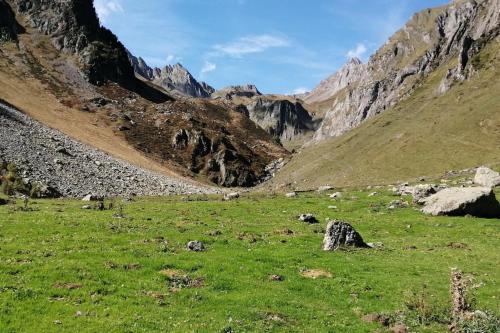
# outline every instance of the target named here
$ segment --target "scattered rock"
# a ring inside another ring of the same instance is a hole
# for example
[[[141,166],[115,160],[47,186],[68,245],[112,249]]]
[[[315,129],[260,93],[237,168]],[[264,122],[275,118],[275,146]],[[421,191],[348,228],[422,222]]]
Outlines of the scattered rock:
[[[8,200],[1,198],[0,199],[0,206],[8,204]]]
[[[410,186],[405,183],[393,188],[393,191],[395,195],[403,196],[410,195],[412,196],[415,203],[421,203],[423,199],[447,187],[442,185],[438,186],[433,184],[419,184],[414,186]]]
[[[187,248],[189,251],[200,252],[205,250],[205,248],[204,244],[200,241],[191,241],[187,243]]]
[[[298,217],[299,221],[305,222],[310,224],[314,224],[319,222],[313,214],[302,214]]]
[[[92,208],[93,207],[89,205],[86,205],[82,206],[82,209],[85,210],[91,210]]]
[[[387,208],[391,210],[402,208],[406,208],[409,207],[409,203],[405,201],[401,200],[394,200],[390,202]]]
[[[332,209],[335,210],[339,208],[336,206],[328,206],[328,209]]]
[[[378,249],[380,249],[384,248],[384,244],[381,242],[376,242],[374,243],[367,243],[367,246],[371,248]]]
[[[284,277],[280,275],[272,275],[268,278],[272,281],[283,281],[284,279]]]
[[[333,251],[338,249],[341,247],[352,247],[367,248],[368,246],[363,240],[361,236],[349,223],[342,221],[338,220],[334,220],[329,222],[327,226],[323,242],[323,251]]]
[[[497,200],[494,192],[491,188],[481,187],[471,187],[467,188],[449,188],[441,191],[424,200],[425,206],[422,210],[425,214],[437,216],[441,215],[456,216],[462,216],[469,215],[477,217],[492,218],[500,218],[500,204]]]
[[[232,192],[234,193],[229,193],[225,194],[223,200],[226,201],[236,200],[236,199],[240,198],[240,193],[236,192]]]
[[[372,197],[378,195],[378,192],[373,192],[369,194],[368,197]]]
[[[102,201],[103,199],[103,197],[97,195],[89,194],[88,194],[81,200],[85,202],[96,201]]]
[[[287,193],[286,196],[288,198],[292,198],[297,196],[297,193],[295,192],[290,192],[292,193]]]
[[[342,193],[341,192],[337,192],[332,194],[329,196],[331,199],[340,199],[342,197]]]
[[[481,167],[477,169],[474,179],[474,183],[481,186],[488,187],[493,187],[500,186],[500,173],[497,172],[489,168],[485,167]]]
[[[334,189],[334,187],[327,185],[323,186],[318,187],[317,191],[320,192],[320,193],[329,191]]]

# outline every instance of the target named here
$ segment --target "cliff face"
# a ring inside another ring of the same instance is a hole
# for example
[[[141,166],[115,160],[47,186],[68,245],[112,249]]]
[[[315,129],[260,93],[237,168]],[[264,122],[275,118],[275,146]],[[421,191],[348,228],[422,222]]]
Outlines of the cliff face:
[[[191,97],[204,98],[209,98],[211,94],[216,90],[204,82],[198,82],[191,74],[188,70],[178,63],[174,65],[166,65],[163,69],[150,67],[141,57],[137,57],[128,52],[129,60],[133,67],[136,73],[152,83],[165,89],[171,91],[171,90],[179,92],[184,95]]]
[[[231,100],[236,97],[242,97],[251,98],[256,96],[260,96],[262,95],[255,85],[248,84],[246,85],[240,85],[230,86],[219,90],[213,93],[212,96],[214,98],[220,98],[228,100]]]
[[[186,95],[193,97],[208,98],[216,90],[205,83],[200,83],[180,64],[178,63],[174,65],[168,65],[161,69],[155,69],[154,72],[153,83],[154,83],[160,86],[180,91]]]
[[[288,100],[274,100],[263,97],[258,97],[253,102],[246,106],[250,119],[273,136],[277,138],[281,141],[289,141],[314,129],[313,121],[311,116],[298,101],[294,103]]]
[[[30,26],[51,37],[54,45],[58,49],[66,53],[78,55],[83,67],[83,71],[90,83],[99,85],[105,82],[110,81],[122,84],[129,84],[134,78],[133,70],[128,61],[124,47],[110,31],[100,26],[92,1],[78,0],[67,1],[61,0],[10,0],[19,13],[23,14]]]
[[[8,41],[16,40],[17,34],[23,31],[22,27],[16,22],[15,16],[12,10],[5,0],[0,0],[0,43]]]
[[[441,66],[451,66],[435,94],[444,94],[454,82],[464,80],[474,74],[474,67],[470,61],[488,42],[498,37],[500,22],[500,0],[454,1],[451,5],[423,11],[417,14],[382,47],[372,56],[366,64],[362,64],[358,61],[351,61],[337,73],[322,83],[318,87],[305,97],[306,101],[313,103],[323,102],[327,105],[326,115],[320,128],[315,135],[314,141],[320,141],[330,137],[338,136],[357,126],[366,119],[382,112],[410,95],[424,78]],[[458,58],[458,65],[449,65]]]

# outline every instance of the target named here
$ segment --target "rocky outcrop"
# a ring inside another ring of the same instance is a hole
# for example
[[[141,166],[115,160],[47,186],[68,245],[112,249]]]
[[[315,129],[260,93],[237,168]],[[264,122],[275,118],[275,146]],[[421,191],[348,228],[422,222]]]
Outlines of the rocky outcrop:
[[[180,64],[178,63],[174,65],[168,65],[161,69],[155,68],[152,82],[161,87],[178,91],[188,96],[204,98],[208,98],[216,90],[205,83],[201,84]]]
[[[227,137],[222,136],[212,139],[207,136],[203,131],[181,129],[172,137],[172,148],[179,150],[186,151],[191,154],[191,164],[188,168],[193,172],[206,174],[211,181],[221,186],[230,187],[247,187],[255,185],[258,181],[260,176],[252,168],[251,161],[239,153]]]
[[[493,188],[493,187],[500,186],[500,173],[497,172],[486,167],[481,167],[477,169],[474,179],[474,183],[481,186]]]
[[[191,74],[188,70],[178,63],[174,65],[167,65],[162,69],[149,67],[145,60],[139,57],[136,57],[128,51],[127,52],[129,60],[136,73],[142,77],[167,90],[173,90],[187,96],[201,98],[208,98],[216,90],[205,82],[198,82]]]
[[[249,118],[274,137],[282,141],[289,141],[314,129],[314,123],[311,116],[301,103],[297,102],[293,103],[288,100],[280,100],[268,99],[264,97],[256,97],[250,104],[246,106]]]
[[[17,11],[25,16],[29,24],[43,33],[51,37],[55,47],[67,53],[77,55],[84,66],[83,71],[90,82],[94,84],[101,84],[108,81],[124,84],[130,82],[134,75],[123,46],[111,32],[105,28],[101,27],[93,5],[93,1],[84,1],[72,0],[68,1],[58,0],[11,0],[16,6]]]
[[[15,15],[10,7],[5,0],[0,0],[0,43],[16,40],[19,33],[23,32],[23,28],[19,25],[15,18]]]
[[[475,69],[472,59],[491,40],[498,37],[500,30],[500,0],[488,0],[476,1],[468,0],[466,1],[454,1],[451,5],[423,11],[417,14],[381,48],[364,65],[353,59],[336,74],[325,81],[305,97],[306,101],[315,102],[328,102],[327,112],[320,129],[317,132],[314,139],[318,141],[331,137],[338,136],[355,127],[368,118],[380,113],[397,103],[413,92],[422,79],[439,67],[448,65],[450,61],[458,58],[458,66],[449,70],[440,87],[438,93],[445,93],[456,81],[464,80],[474,73]]]
[[[47,193],[51,192],[59,194],[65,197],[84,197],[90,193],[102,196],[156,195],[198,193],[216,193],[213,189],[195,186],[182,181],[167,177],[138,168],[78,142],[59,132],[49,128],[31,119],[20,112],[7,105],[0,103],[0,160],[15,164],[20,174],[28,184],[36,184]]]
[[[472,187],[470,188],[449,188],[441,191],[424,200],[425,205],[422,211],[426,214],[437,216],[441,215],[456,216],[463,216],[468,215],[487,218],[500,218],[500,204],[497,200],[495,194],[491,188],[479,187]]]
[[[310,114],[304,107],[302,101],[289,96],[271,95],[262,95],[255,85],[242,85],[240,86],[232,86],[219,90],[212,94],[212,98],[232,106],[234,110],[247,116],[256,124],[282,143],[293,140],[317,129],[317,122],[315,122]]]
[[[368,246],[363,240],[361,236],[349,223],[342,221],[338,220],[334,220],[329,222],[327,226],[323,242],[323,251],[333,251],[338,249],[342,247],[350,247],[367,248]]]
[[[50,37],[55,48],[67,54],[74,55],[80,72],[87,81],[94,85],[101,86],[109,82],[116,83],[124,88],[137,93],[149,100],[157,103],[171,100],[171,97],[145,84],[136,78],[132,67],[128,59],[126,50],[113,33],[107,29],[101,26],[92,1],[72,0],[9,0],[5,2],[10,4],[11,9],[22,15],[27,25]]]
[[[344,89],[358,82],[364,73],[366,65],[365,67],[359,58],[351,58],[341,69],[320,83],[312,92],[308,93],[304,96],[304,100],[309,104],[325,101],[331,98]]]
[[[220,98],[228,100],[232,100],[236,97],[242,97],[251,98],[256,96],[260,96],[262,95],[255,85],[248,84],[246,85],[242,85],[230,86],[217,91],[212,94],[212,98]]]
[[[140,76],[148,80],[153,80],[154,78],[154,69],[148,66],[148,65],[145,61],[145,60],[140,57],[136,57],[130,53],[131,52],[127,50],[127,55],[135,73],[136,73]]]

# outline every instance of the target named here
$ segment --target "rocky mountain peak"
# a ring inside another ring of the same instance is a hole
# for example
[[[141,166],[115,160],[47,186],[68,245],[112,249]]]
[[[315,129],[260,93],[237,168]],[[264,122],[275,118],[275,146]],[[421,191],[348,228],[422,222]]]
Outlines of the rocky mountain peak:
[[[355,57],[352,57],[347,63],[346,65],[354,65],[354,66],[362,64],[362,62],[359,58]]]
[[[129,60],[137,74],[159,86],[165,89],[177,91],[184,95],[192,97],[208,98],[216,90],[204,82],[198,82],[186,68],[182,64],[178,63],[171,65],[167,65],[161,69],[159,68],[152,68],[141,58],[133,55],[127,51]]]
[[[262,95],[255,85],[251,84],[244,85],[236,85],[227,87],[217,91],[213,95],[213,97],[225,98],[230,100],[234,97],[244,97],[251,98],[256,96],[260,96]]]
[[[441,66],[447,65],[458,58],[458,65],[447,72],[437,92],[441,94],[446,93],[455,82],[465,80],[474,71],[470,61],[488,42],[498,37],[500,33],[500,0],[468,1],[470,0],[455,1],[449,5],[423,11],[414,15],[406,25],[398,31],[373,55],[366,64],[351,60],[339,71],[324,81],[304,98],[308,103],[330,102],[322,125],[315,135],[315,142],[331,137],[338,136],[355,127],[368,118],[384,111],[409,96],[424,78]]]
[[[364,74],[366,67],[359,58],[354,58],[349,59],[349,60],[340,70],[323,81],[312,91],[305,96],[304,100],[309,103],[314,103],[326,100],[332,97],[347,87],[356,82],[359,81]]]

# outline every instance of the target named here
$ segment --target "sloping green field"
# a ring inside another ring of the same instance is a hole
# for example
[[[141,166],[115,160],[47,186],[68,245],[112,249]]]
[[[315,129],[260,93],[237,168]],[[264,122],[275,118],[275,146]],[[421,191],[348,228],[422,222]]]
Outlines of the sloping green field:
[[[377,183],[383,184],[425,176],[437,176],[448,170],[459,170],[478,166],[485,164],[500,168],[500,43],[494,42],[484,49],[481,54],[472,60],[478,71],[471,79],[455,86],[444,95],[437,95],[436,91],[448,68],[444,67],[432,73],[412,95],[392,108],[366,121],[358,127],[339,137],[327,140],[316,145],[305,148],[286,165],[272,182],[275,187],[290,183],[293,179],[293,187],[310,188],[330,183],[339,186],[364,185]]]
[[[182,198],[140,199],[124,204],[123,218],[113,218],[119,209],[105,211],[81,210],[83,202],[61,200],[32,202],[28,207],[34,211],[21,211],[22,203],[0,206],[0,332],[385,332],[387,327],[361,320],[362,316],[371,313],[384,313],[394,318],[399,310],[399,317],[416,332],[445,332],[450,313],[449,281],[450,269],[454,266],[475,277],[476,308],[499,314],[500,220],[424,216],[414,207],[391,211],[385,207],[394,197],[387,193],[368,198],[368,192],[351,191],[344,193],[344,199],[334,201],[324,194],[302,194],[295,198],[266,195],[252,195],[233,202],[223,202],[218,198]],[[321,245],[327,218],[341,218],[351,222],[368,242],[381,242],[385,245],[380,249],[322,252]],[[296,215],[308,212],[315,213],[321,223],[310,226],[297,221]],[[185,244],[195,239],[205,242],[207,251],[199,253],[186,251]],[[270,275],[280,275],[284,281],[271,281]],[[324,275],[316,279],[302,276],[315,273]]]

